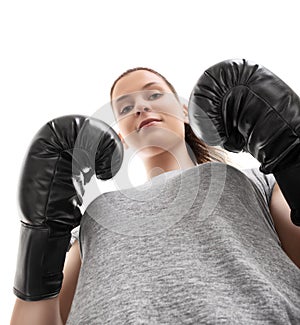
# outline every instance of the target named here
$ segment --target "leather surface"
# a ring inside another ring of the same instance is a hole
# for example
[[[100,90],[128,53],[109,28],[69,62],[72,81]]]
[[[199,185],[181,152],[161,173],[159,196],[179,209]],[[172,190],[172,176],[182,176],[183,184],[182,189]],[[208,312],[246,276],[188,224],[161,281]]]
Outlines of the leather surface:
[[[219,145],[228,150],[234,152],[247,151],[261,163],[260,170],[266,174],[273,173],[291,209],[291,218],[294,224],[300,226],[300,100],[298,96],[289,86],[273,73],[261,65],[242,59],[222,61],[206,70],[197,82],[190,96],[188,111],[190,124],[195,134],[209,145]]]
[[[14,293],[20,298],[26,300],[38,300],[56,296],[60,290],[63,276],[62,271],[72,229],[80,224],[82,215],[80,208],[83,192],[77,192],[76,189],[83,189],[95,173],[98,178],[109,179],[115,175],[121,166],[123,158],[123,146],[116,132],[102,121],[79,115],[70,115],[57,118],[44,125],[37,133],[33,139],[26,155],[21,175],[19,187],[19,200],[21,216],[21,229],[14,287]]]

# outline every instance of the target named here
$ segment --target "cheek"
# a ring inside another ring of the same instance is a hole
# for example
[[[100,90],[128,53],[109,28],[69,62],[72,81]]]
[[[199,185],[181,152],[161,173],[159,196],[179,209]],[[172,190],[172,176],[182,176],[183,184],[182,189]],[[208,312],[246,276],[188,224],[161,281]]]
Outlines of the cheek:
[[[166,116],[167,116],[169,120],[170,118],[174,120],[177,119],[177,123],[179,123],[183,122],[184,117],[183,113],[183,109],[181,105],[174,96],[175,95],[165,95],[158,101],[154,103],[153,104],[153,110],[157,111]]]
[[[179,135],[184,135],[184,123],[181,117],[179,116],[171,116],[173,117],[169,117],[167,125],[168,125],[168,129],[169,128],[175,132]]]
[[[133,114],[122,117],[119,117],[118,121],[118,125],[120,130],[123,135],[126,135],[134,131],[136,127],[135,124]]]
[[[161,112],[163,116],[166,127],[173,130],[177,133],[182,133],[184,130],[184,116],[183,111],[181,107],[178,103],[173,100],[173,102],[169,101],[169,105],[160,106],[161,108]]]

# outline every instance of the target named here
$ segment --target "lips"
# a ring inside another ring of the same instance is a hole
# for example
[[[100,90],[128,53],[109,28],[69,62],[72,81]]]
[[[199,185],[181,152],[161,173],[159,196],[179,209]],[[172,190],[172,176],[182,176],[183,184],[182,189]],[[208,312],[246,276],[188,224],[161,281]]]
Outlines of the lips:
[[[161,121],[160,119],[154,118],[149,118],[144,120],[140,123],[140,124],[138,128],[138,131],[145,125],[151,122],[156,121]]]

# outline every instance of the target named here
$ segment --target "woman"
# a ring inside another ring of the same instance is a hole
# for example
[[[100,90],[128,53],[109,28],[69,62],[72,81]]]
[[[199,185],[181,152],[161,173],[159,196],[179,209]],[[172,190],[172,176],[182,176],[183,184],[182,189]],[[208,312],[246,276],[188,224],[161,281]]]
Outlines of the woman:
[[[299,229],[290,222],[289,209],[272,175],[263,175],[256,169],[241,171],[224,163],[222,152],[207,146],[194,135],[188,123],[187,107],[181,104],[173,87],[164,77],[150,69],[138,68],[127,71],[116,80],[111,89],[112,108],[120,129],[120,137],[125,147],[137,150],[144,163],[148,179],[146,183],[135,188],[103,194],[90,204],[81,223],[80,238],[75,230],[65,266],[63,287],[58,298],[32,303],[16,303],[14,314],[29,306],[40,312],[47,312],[57,315],[57,323],[78,324],[179,324],[183,323],[196,324],[204,323],[295,324],[300,321],[300,310],[297,303],[300,297],[300,256],[296,249],[300,236]]]

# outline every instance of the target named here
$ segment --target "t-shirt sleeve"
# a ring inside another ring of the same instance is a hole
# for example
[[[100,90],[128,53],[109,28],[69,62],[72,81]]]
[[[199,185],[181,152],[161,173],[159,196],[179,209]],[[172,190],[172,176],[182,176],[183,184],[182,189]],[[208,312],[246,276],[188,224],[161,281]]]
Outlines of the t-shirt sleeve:
[[[273,189],[276,182],[276,180],[273,174],[265,174],[260,171],[259,168],[252,168],[248,169],[242,169],[242,172],[252,180],[258,188],[265,199],[269,207]]]
[[[69,250],[75,241],[76,240],[80,241],[79,240],[79,232],[80,226],[78,226],[74,228],[71,232],[71,237],[68,249],[69,252]]]

